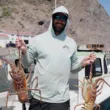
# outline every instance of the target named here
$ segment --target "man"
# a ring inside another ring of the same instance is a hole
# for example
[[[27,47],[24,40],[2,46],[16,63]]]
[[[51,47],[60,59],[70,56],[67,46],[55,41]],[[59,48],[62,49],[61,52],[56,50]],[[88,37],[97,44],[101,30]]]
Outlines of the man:
[[[17,48],[20,48],[22,52],[23,56],[23,64],[28,67],[34,60],[37,56],[37,59],[34,73],[33,78],[38,77],[38,86],[37,88],[41,90],[42,102],[41,104],[40,102],[40,95],[38,91],[32,92],[32,98],[30,102],[30,105],[29,110],[68,110],[69,106],[69,88],[68,79],[69,81],[70,72],[74,73],[76,70],[80,70],[87,65],[93,62],[96,58],[96,57],[93,53],[91,54],[82,61],[78,63],[77,55],[76,57],[77,46],[74,40],[66,35],[66,27],[68,23],[69,14],[67,9],[63,6],[59,6],[61,7],[56,8],[52,15],[52,17],[50,25],[48,31],[44,33],[33,38],[33,43],[30,47],[28,51],[27,52],[26,46],[24,42],[21,38],[17,38],[16,43]],[[35,84],[33,84],[33,89],[35,86]]]

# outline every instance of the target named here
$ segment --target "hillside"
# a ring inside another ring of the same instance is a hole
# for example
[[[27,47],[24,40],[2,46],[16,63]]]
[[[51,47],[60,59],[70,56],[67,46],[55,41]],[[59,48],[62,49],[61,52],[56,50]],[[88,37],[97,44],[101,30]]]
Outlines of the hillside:
[[[105,45],[105,49],[109,49],[110,45],[110,36],[109,38],[110,32],[110,17],[109,17],[104,9],[97,0],[57,0],[57,6],[63,5],[66,6],[70,13],[70,21],[67,32],[69,36],[73,38],[78,44],[97,43],[103,44]],[[0,0],[0,27],[1,31],[3,29],[13,30],[26,31],[33,32],[34,34],[38,34],[43,32],[47,30],[50,20],[51,14],[53,11],[55,7],[54,4],[54,0]]]

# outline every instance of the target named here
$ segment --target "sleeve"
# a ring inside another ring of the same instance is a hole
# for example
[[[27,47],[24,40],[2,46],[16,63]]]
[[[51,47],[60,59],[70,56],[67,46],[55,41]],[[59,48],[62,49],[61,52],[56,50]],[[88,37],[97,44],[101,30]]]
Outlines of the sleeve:
[[[71,73],[75,73],[81,70],[82,68],[81,62],[78,58],[77,53],[77,45],[75,45],[75,50],[71,58]]]
[[[30,45],[28,50],[27,51],[25,55],[22,55],[22,59],[23,67],[27,67],[25,68],[29,67],[32,63],[34,63],[35,58],[38,56],[36,45],[36,40],[37,39],[33,38],[31,45]]]

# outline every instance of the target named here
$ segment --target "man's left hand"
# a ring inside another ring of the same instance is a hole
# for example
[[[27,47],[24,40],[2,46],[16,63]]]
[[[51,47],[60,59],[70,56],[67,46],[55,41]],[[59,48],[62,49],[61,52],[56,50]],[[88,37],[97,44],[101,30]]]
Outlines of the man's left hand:
[[[96,55],[92,52],[91,54],[83,59],[81,63],[82,67],[86,67],[84,66],[89,65],[92,63],[96,60]]]

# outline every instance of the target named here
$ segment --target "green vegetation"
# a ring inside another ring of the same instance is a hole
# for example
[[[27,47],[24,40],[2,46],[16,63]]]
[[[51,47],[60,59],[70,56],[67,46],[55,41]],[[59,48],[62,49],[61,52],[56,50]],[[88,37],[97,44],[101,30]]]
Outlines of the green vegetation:
[[[11,16],[11,11],[9,7],[2,7],[3,13],[2,11],[2,16],[5,17]]]

